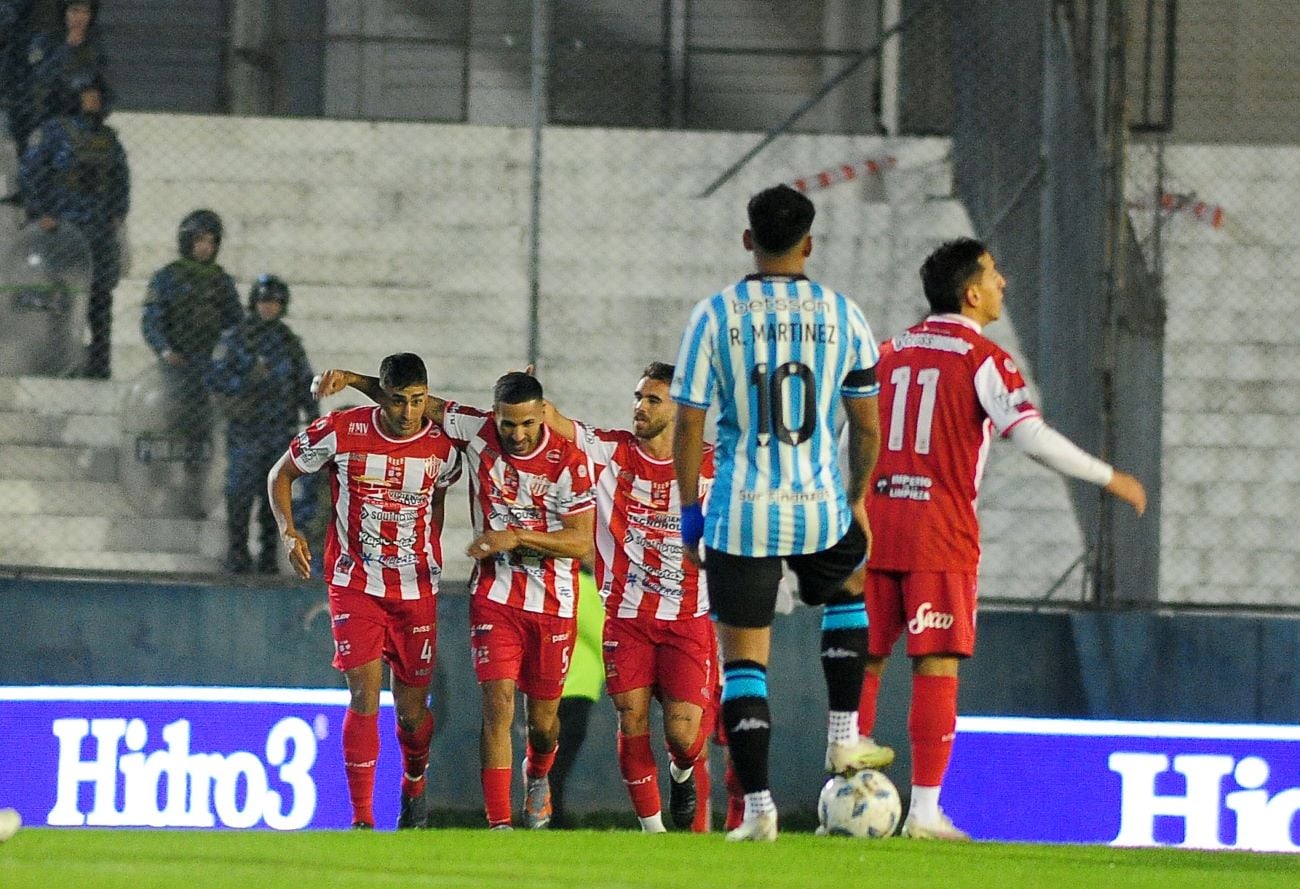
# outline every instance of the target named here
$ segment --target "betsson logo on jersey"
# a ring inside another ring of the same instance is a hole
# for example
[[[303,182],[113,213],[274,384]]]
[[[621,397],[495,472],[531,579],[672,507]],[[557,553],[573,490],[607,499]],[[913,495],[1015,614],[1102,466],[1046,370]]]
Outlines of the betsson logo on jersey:
[[[270,727],[263,751],[191,752],[191,721],[181,718],[164,726],[160,733],[165,746],[146,753],[151,731],[142,718],[54,719],[50,729],[59,742],[56,801],[46,820],[51,826],[225,827],[246,828],[262,824],[277,830],[301,829],[312,823],[318,794],[310,771],[317,758],[317,737],[312,727],[299,717],[284,717]],[[92,787],[92,801],[88,811],[82,811],[82,785]],[[89,757],[83,758],[85,741],[90,740]],[[284,791],[270,788],[272,778]]]

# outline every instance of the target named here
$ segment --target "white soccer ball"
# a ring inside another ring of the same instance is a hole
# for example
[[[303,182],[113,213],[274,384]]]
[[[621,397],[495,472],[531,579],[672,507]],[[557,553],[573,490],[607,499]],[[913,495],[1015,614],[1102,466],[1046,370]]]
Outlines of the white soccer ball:
[[[21,826],[22,820],[19,814],[15,809],[9,808],[0,809],[0,843],[5,842],[16,834]]]
[[[847,776],[837,775],[829,779],[823,787],[819,796],[818,813],[821,832],[832,835],[872,838],[888,837],[894,834],[901,819],[901,801],[895,785],[881,772],[868,769]]]

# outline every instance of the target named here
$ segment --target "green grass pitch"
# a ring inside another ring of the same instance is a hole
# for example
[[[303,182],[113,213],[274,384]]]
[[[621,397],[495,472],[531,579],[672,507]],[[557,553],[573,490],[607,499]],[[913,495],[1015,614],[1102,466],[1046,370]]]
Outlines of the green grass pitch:
[[[956,889],[1146,887],[1153,889],[1300,887],[1300,857],[1250,853],[982,843],[952,844],[893,839],[876,841],[816,837],[805,833],[785,832],[775,844],[728,844],[720,834],[646,836],[631,831],[513,832],[455,829],[400,833],[308,832],[299,833],[25,829],[0,848],[0,888],[13,889],[147,889],[153,887],[267,889],[464,887],[468,889],[600,889],[604,887],[688,887],[692,889],[803,889],[817,886],[838,889]]]

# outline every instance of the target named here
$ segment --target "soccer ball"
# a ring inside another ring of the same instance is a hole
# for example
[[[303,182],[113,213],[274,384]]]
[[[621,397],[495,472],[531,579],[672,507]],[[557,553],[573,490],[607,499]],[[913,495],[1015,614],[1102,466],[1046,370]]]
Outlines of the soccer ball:
[[[829,779],[822,788],[818,801],[819,833],[844,836],[875,838],[891,836],[897,828],[901,818],[901,801],[895,785],[881,772],[867,769],[846,776],[836,775]]]

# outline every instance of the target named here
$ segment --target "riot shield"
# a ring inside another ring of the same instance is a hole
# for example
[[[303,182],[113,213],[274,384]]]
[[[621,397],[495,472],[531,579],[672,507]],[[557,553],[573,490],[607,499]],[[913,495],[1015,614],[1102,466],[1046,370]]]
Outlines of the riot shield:
[[[20,229],[0,243],[0,376],[29,375],[62,376],[78,374],[84,364],[89,337],[87,315],[91,276],[91,256],[85,237],[72,225],[62,222],[56,230],[46,233],[33,224]]]
[[[214,498],[209,483],[216,454],[212,432],[212,413],[209,396],[199,383],[198,375],[155,364],[144,370],[131,384],[122,403],[122,452],[119,464],[119,474],[125,497],[140,516],[206,518]]]

